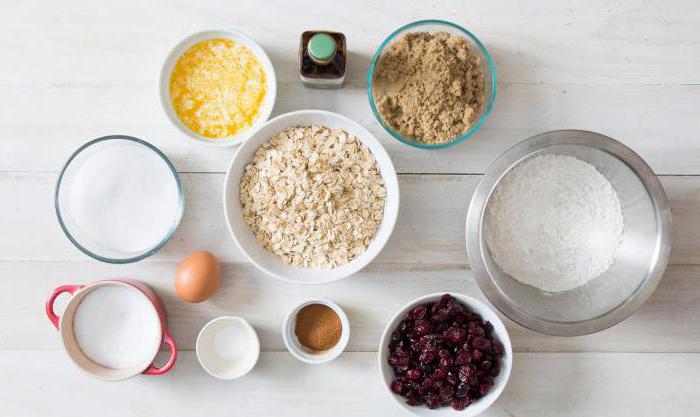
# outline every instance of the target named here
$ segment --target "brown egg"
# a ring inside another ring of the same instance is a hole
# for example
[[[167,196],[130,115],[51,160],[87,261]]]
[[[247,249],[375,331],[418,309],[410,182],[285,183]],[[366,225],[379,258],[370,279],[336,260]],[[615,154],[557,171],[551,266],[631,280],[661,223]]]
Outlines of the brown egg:
[[[211,297],[218,288],[221,280],[221,272],[220,265],[217,259],[213,254],[203,251],[190,253],[178,266],[175,277],[175,287],[178,297],[187,302],[196,303],[201,302]]]

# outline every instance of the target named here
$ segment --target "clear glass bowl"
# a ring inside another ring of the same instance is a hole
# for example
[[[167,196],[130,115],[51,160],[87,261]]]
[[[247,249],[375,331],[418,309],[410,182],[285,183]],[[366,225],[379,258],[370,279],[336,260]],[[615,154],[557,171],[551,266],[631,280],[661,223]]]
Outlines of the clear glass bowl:
[[[463,141],[478,131],[489,115],[494,105],[496,94],[496,75],[492,61],[484,46],[475,35],[460,26],[450,22],[439,20],[421,20],[403,26],[391,33],[387,39],[382,42],[371,61],[368,76],[368,96],[371,108],[377,120],[391,135],[400,141],[411,146],[424,149],[438,149],[447,148]],[[446,143],[436,144],[427,144],[404,137],[389,126],[381,116],[375,104],[373,93],[373,78],[375,67],[386,47],[406,33],[411,32],[439,32],[441,31],[465,37],[469,41],[472,53],[479,57],[482,72],[485,76],[485,86],[486,104],[477,120],[467,132]]]
[[[103,262],[118,264],[132,263],[148,257],[159,251],[175,233],[179,225],[184,209],[184,193],[176,170],[170,161],[159,149],[147,142],[137,138],[121,135],[112,135],[103,137],[87,142],[75,151],[64,165],[57,180],[54,196],[55,209],[59,224],[67,237],[80,251],[93,258]],[[173,174],[177,189],[178,205],[172,225],[168,231],[158,243],[148,249],[136,252],[125,252],[107,247],[94,240],[79,227],[72,215],[70,202],[71,188],[76,178],[81,164],[92,154],[112,145],[118,141],[128,141],[141,145],[153,152],[161,158]]]

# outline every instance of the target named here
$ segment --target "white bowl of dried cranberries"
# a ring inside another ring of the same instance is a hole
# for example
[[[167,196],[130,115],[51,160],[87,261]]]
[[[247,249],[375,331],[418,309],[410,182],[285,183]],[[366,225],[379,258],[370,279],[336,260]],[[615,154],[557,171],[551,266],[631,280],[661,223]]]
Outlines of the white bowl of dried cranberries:
[[[512,346],[505,326],[493,310],[478,300],[462,294],[450,294],[434,293],[416,299],[404,306],[392,319],[384,331],[381,341],[379,355],[379,369],[388,392],[399,404],[413,414],[424,416],[454,416],[469,417],[478,415],[494,403],[506,386],[512,367]]]

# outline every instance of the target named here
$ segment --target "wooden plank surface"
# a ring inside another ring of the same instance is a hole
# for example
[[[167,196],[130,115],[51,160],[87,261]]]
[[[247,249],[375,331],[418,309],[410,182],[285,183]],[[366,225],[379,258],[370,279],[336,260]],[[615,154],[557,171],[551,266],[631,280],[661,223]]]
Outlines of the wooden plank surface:
[[[633,147],[661,174],[700,174],[700,142],[696,140],[700,119],[695,116],[700,93],[700,13],[691,1],[662,2],[631,1],[614,4],[601,0],[584,3],[537,1],[537,6],[525,7],[504,2],[472,1],[466,9],[460,2],[436,5],[418,0],[399,12],[375,0],[306,7],[304,1],[237,2],[235,6],[222,2],[202,2],[186,7],[157,1],[134,5],[126,1],[107,6],[77,1],[63,2],[61,8],[32,7],[33,1],[23,1],[0,18],[5,34],[0,44],[10,65],[0,66],[0,84],[12,105],[0,110],[0,122],[4,127],[0,150],[0,171],[57,170],[72,151],[87,140],[106,134],[120,133],[136,135],[153,142],[175,160],[179,169],[190,172],[223,172],[233,152],[194,145],[168,121],[159,103],[157,81],[161,63],[173,45],[192,31],[229,27],[243,30],[258,40],[271,56],[280,84],[275,114],[306,108],[320,108],[340,112],[369,127],[387,146],[400,172],[480,173],[506,148],[532,135],[557,128],[584,128],[610,135]],[[370,58],[381,41],[398,25],[415,19],[438,16],[461,23],[476,33],[492,53],[498,74],[499,92],[496,107],[484,130],[467,143],[446,151],[427,152],[401,145],[380,129],[367,103],[365,78]],[[309,26],[307,22],[319,22],[347,33],[351,52],[347,87],[338,91],[314,91],[303,88],[297,78],[295,58],[298,34]],[[371,11],[372,17],[355,24],[356,10]]]
[[[296,81],[280,83],[274,115],[301,109],[313,108],[334,111],[352,118],[367,127],[387,148],[399,173],[483,173],[490,163],[512,145],[533,135],[556,129],[583,129],[597,131],[622,141],[645,158],[658,174],[700,174],[700,145],[696,132],[700,131],[700,118],[696,117],[700,93],[700,85],[578,84],[500,84],[496,108],[482,130],[463,144],[446,150],[426,151],[403,145],[383,131],[370,110],[364,82],[353,82],[341,90],[325,91],[307,89]],[[139,82],[104,86],[91,84],[43,85],[11,85],[4,90],[23,111],[19,112],[0,111],[0,122],[5,128],[0,146],[0,171],[57,171],[75,149],[88,140],[114,133],[128,134],[148,140],[162,149],[182,172],[225,172],[236,149],[211,148],[195,143],[172,125],[163,112],[151,78]],[[79,118],[74,112],[81,108]]]
[[[468,204],[481,176],[461,175],[400,175],[401,198],[399,218],[391,239],[374,263],[468,264],[465,246],[465,222]],[[21,238],[21,244],[14,238],[0,240],[0,260],[36,261],[87,260],[65,237],[57,222],[53,204],[53,195],[56,173],[0,173],[0,200],[4,202],[0,207],[0,227],[8,236]],[[224,219],[222,196],[224,174],[180,174],[186,193],[186,209],[178,232],[159,254],[140,263],[165,260],[178,261],[188,252],[199,250],[210,250],[226,262],[244,262],[245,258],[231,238]],[[690,176],[660,177],[672,206],[674,237],[671,264],[700,264],[700,213],[697,209],[700,199],[700,177]]]
[[[66,417],[121,417],[127,415],[143,417],[246,416],[294,415],[312,417],[372,415],[383,416],[408,416],[383,390],[377,371],[376,353],[348,353],[326,366],[303,365],[286,352],[264,353],[255,369],[243,379],[236,381],[219,381],[211,379],[199,366],[192,352],[185,353],[172,373],[162,377],[141,377],[118,383],[96,381],[81,373],[65,360],[63,352],[27,351],[1,351],[0,362],[4,378],[13,382],[0,390],[0,411],[3,415],[17,417],[49,416]],[[697,375],[700,371],[700,354],[515,354],[512,378],[501,398],[482,416],[487,417],[585,417],[605,415],[620,417],[697,417]],[[27,372],[27,363],[42,369],[41,377]]]
[[[694,0],[559,1],[461,0],[354,1],[270,0],[265,2],[212,0],[189,2],[123,0],[119,2],[7,0],[0,15],[0,86],[4,103],[0,109],[0,356],[0,416],[228,416],[233,415],[342,416],[405,415],[383,392],[376,369],[376,346],[386,322],[402,304],[431,291],[459,291],[484,299],[471,277],[464,247],[464,223],[468,201],[483,172],[498,155],[522,139],[548,130],[570,128],[595,130],[620,140],[638,152],[661,177],[672,206],[674,225],[672,264],[652,298],[630,319],[611,329],[586,337],[558,338],[540,335],[507,322],[517,352],[513,377],[502,398],[484,415],[503,417],[609,417],[699,416],[697,387],[700,382],[700,285],[700,153],[698,105],[700,101],[700,8]],[[220,199],[224,173],[236,149],[213,149],[193,144],[167,120],[160,106],[157,87],[160,66],[171,46],[194,31],[227,28],[242,30],[258,41],[270,55],[280,81],[274,115],[308,107],[336,111],[362,123],[384,143],[400,173],[401,211],[393,237],[379,257],[364,271],[342,282],[320,287],[301,287],[275,282],[247,264],[226,231]],[[399,144],[381,129],[368,107],[365,76],[372,54],[381,41],[399,25],[423,18],[449,19],[472,30],[486,45],[496,65],[499,93],[494,111],[482,131],[463,144],[444,151],[427,152]],[[53,183],[58,170],[75,148],[90,139],[117,132],[144,138],[161,148],[176,164],[186,189],[187,207],[179,232],[157,256],[134,265],[107,265],[89,259],[72,247],[58,227],[53,209]],[[84,376],[69,363],[43,313],[43,300],[56,285],[119,276],[141,279],[154,287],[166,304],[173,333],[184,351],[173,373],[160,378],[141,377],[110,385]],[[347,353],[326,366],[305,366],[283,351],[280,330],[284,316],[293,304],[313,295],[331,298],[347,309],[353,331]],[[221,314],[242,314],[259,332],[264,353],[253,373],[240,381],[225,383],[205,375],[191,351],[197,332],[206,321]],[[334,92],[302,88],[296,73],[296,44],[301,31],[317,27],[341,30],[348,36],[350,52],[347,86]],[[179,259],[192,250],[212,250],[224,261],[224,281],[220,292],[205,304],[187,305],[174,298],[171,277]]]
[[[427,265],[375,264],[352,277],[337,283],[321,286],[299,286],[278,282],[264,275],[248,264],[238,263],[225,265],[222,286],[212,299],[202,304],[185,304],[174,295],[173,277],[177,264],[173,262],[153,262],[146,264],[126,266],[91,265],[87,262],[0,262],[0,302],[0,320],[4,325],[0,338],[0,349],[61,349],[60,339],[45,317],[43,303],[53,289],[63,284],[87,283],[97,279],[125,277],[142,280],[154,288],[164,302],[168,313],[170,329],[180,348],[193,350],[198,332],[205,323],[217,316],[230,314],[244,316],[257,329],[263,350],[285,350],[280,330],[286,314],[297,304],[311,297],[329,298],[342,306],[348,315],[352,334],[348,347],[348,351],[376,351],[384,328],[398,309],[411,300],[425,294],[446,291],[464,293],[485,301],[469,270],[455,266]],[[651,299],[636,313],[626,321],[608,330],[584,337],[570,338],[544,336],[525,329],[504,318],[516,350],[542,352],[700,352],[700,327],[696,325],[700,312],[700,300],[697,289],[697,277],[700,273],[700,266],[674,266],[669,269]]]

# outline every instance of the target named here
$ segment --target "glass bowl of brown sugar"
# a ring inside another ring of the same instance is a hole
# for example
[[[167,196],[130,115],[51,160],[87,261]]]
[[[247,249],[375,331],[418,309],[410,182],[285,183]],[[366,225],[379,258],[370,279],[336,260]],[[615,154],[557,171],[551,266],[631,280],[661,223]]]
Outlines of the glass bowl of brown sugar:
[[[440,20],[421,20],[403,26],[393,32],[380,45],[371,61],[368,76],[368,96],[371,108],[377,120],[388,133],[405,144],[424,149],[439,149],[454,146],[476,133],[485,122],[493,107],[496,95],[496,76],[493,63],[486,49],[477,37],[457,24]]]

